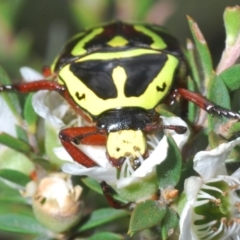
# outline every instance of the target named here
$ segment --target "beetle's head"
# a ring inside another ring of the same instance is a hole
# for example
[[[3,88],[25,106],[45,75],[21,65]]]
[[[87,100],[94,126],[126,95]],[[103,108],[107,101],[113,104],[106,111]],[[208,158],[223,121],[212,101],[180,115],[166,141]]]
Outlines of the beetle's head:
[[[133,161],[133,168],[137,166],[134,162],[135,159],[139,158],[139,156],[143,156],[146,155],[147,149],[146,141],[144,133],[140,130],[120,130],[118,131],[109,133],[107,141],[107,154],[110,161],[113,165],[120,168],[127,156],[128,157]]]

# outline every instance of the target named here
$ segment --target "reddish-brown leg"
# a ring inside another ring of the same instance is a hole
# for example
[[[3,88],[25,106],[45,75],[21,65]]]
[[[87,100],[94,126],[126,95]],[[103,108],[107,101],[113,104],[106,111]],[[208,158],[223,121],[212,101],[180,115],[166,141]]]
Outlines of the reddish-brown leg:
[[[57,91],[60,95],[62,95],[71,106],[76,112],[78,114],[83,117],[86,121],[91,122],[91,120],[79,107],[73,100],[69,94],[67,90],[64,85],[59,84],[53,80],[38,80],[40,81],[36,81],[24,83],[19,83],[10,85],[6,85],[0,86],[0,92],[3,91],[17,91],[21,93],[25,93],[34,92],[41,90]]]
[[[113,189],[104,181],[100,183],[102,184],[101,185],[103,193],[108,202],[110,206],[116,209],[120,209],[128,207],[130,204],[131,203],[124,204],[118,201],[113,198]]]
[[[177,95],[185,99],[194,103],[204,110],[210,114],[222,116],[229,118],[231,118],[240,119],[240,114],[236,112],[226,109],[220,106],[213,103],[205,98],[201,95],[197,93],[189,91],[189,90],[182,88],[177,88],[173,94],[177,96]]]
[[[78,144],[79,143],[98,146],[107,144],[106,143],[106,136],[102,133],[97,130],[96,127],[76,127],[72,128],[69,128],[61,130],[59,134],[59,137],[64,147],[75,161],[88,168],[92,167],[97,165],[94,161],[83,153],[79,148],[74,145],[74,142]]]

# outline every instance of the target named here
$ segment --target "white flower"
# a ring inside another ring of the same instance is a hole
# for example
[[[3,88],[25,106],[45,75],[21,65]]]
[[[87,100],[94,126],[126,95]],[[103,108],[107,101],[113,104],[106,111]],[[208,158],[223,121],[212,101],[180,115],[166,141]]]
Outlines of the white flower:
[[[235,171],[231,176],[227,176],[227,171],[224,163],[229,160],[229,154],[234,147],[240,144],[240,138],[235,140],[227,143],[222,143],[216,148],[210,151],[204,151],[197,153],[194,159],[194,170],[199,173],[200,177],[191,177],[185,180],[184,191],[186,195],[187,201],[181,214],[180,221],[180,240],[190,239],[195,240],[202,239],[206,240],[211,239],[235,239],[239,239],[240,229],[240,199],[237,194],[236,190],[240,189],[240,168]]]

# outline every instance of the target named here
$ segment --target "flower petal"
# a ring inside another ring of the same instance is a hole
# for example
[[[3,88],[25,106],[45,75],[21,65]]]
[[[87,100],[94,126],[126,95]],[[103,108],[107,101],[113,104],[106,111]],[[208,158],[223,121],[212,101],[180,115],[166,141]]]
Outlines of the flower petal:
[[[26,80],[26,82],[37,81],[35,80],[40,80],[44,79],[43,75],[33,69],[29,67],[21,67],[20,69],[20,73],[24,80]]]
[[[98,181],[98,182],[105,181],[109,184],[111,184],[115,183],[117,179],[116,178],[117,173],[116,172],[116,168],[112,167],[111,168],[107,168],[97,167],[87,168],[79,164],[75,163],[65,163],[64,165],[63,163],[62,169],[63,171],[72,175],[79,175],[83,176],[85,175],[90,177]]]
[[[36,113],[49,122],[54,126],[59,129],[65,126],[65,125],[61,119],[66,112],[69,108],[68,104],[64,104],[64,100],[60,97],[58,93],[54,92],[49,93],[49,91],[39,91],[33,95],[32,101],[33,107]]]
[[[188,201],[190,201],[195,200],[199,190],[203,182],[201,178],[197,177],[189,177],[189,178],[185,180],[184,185],[184,190],[186,194]]]
[[[4,97],[0,96],[0,107],[1,111],[0,112],[0,132],[4,132],[9,134],[13,136],[16,136],[15,125],[18,124],[18,121],[15,116],[10,109],[6,102],[3,98]]]
[[[182,240],[190,239],[193,240],[198,240],[198,238],[194,232],[192,226],[192,217],[194,205],[195,200],[198,192],[201,186],[202,182],[201,178],[197,177],[191,177],[187,179],[186,178],[184,185],[184,190],[186,194],[187,200],[187,201],[181,214],[179,225],[180,229],[180,235],[179,239]]]
[[[227,159],[231,151],[236,145],[240,144],[240,138],[239,138],[227,143],[223,143],[221,144],[216,148],[212,150],[208,151],[202,151],[197,153],[194,158],[194,169],[200,174],[204,181],[206,181],[218,175],[227,175],[226,167],[225,166],[225,162]]]

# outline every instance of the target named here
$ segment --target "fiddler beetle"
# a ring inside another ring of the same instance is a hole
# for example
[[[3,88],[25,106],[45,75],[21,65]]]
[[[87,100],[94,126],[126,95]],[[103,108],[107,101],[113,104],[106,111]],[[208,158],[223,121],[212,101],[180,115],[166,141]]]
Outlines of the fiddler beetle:
[[[170,95],[174,98],[179,97],[193,102],[209,113],[232,118],[240,118],[238,113],[222,108],[209,101],[199,94],[192,92],[181,86],[182,80],[186,79],[187,64],[177,40],[163,28],[155,25],[145,24],[132,24],[116,21],[78,33],[68,41],[62,51],[51,66],[51,80],[43,79],[38,81],[0,86],[0,91],[15,91],[26,93],[42,90],[56,91],[70,104],[73,109],[87,120],[95,123],[95,126],[76,127],[60,130],[59,137],[62,144],[75,161],[89,168],[97,165],[94,161],[83,153],[74,143],[78,142],[91,145],[106,145],[107,156],[112,165],[120,168],[127,155],[137,159],[139,153],[145,158],[148,154],[145,134],[159,129],[172,129],[180,134],[186,131],[186,127],[173,125],[167,126],[162,124],[161,119],[155,109],[157,105]]]

